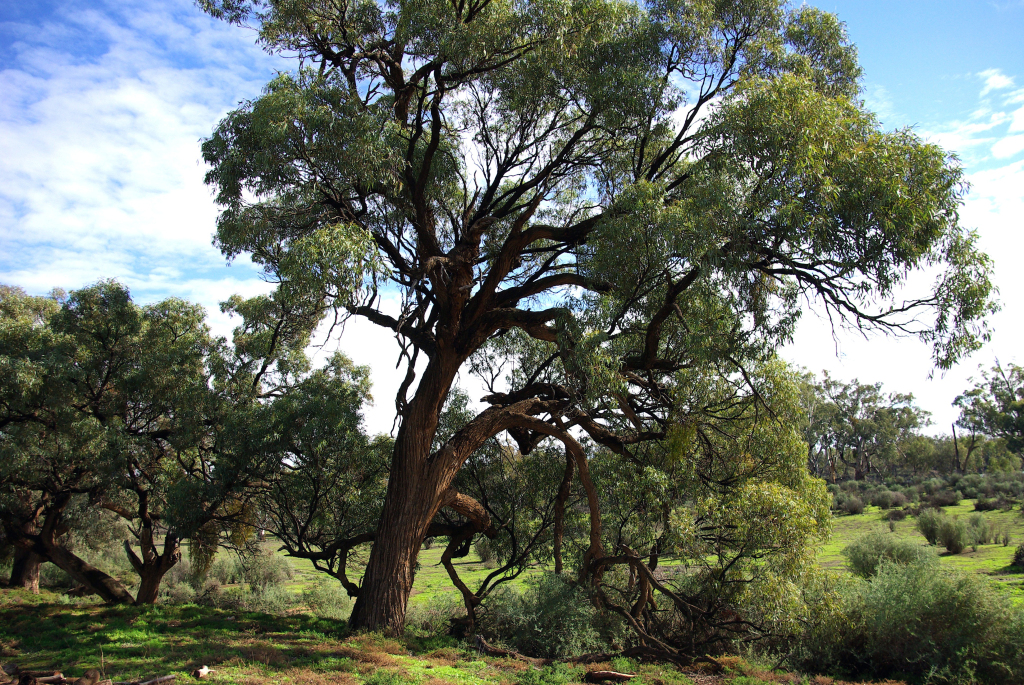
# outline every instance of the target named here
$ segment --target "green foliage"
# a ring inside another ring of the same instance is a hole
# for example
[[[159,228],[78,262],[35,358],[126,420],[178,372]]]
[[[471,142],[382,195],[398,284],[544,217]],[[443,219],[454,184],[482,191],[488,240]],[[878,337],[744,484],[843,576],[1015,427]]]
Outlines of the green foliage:
[[[852,515],[858,515],[863,513],[865,505],[862,499],[856,496],[849,496],[843,500],[840,506],[841,509],[844,513]]]
[[[962,552],[967,545],[971,544],[971,534],[966,524],[958,517],[943,517],[939,523],[937,541],[949,552],[953,554],[958,554]]]
[[[1019,571],[1024,571],[1024,544],[1020,544],[1015,550],[1010,566]]]
[[[416,681],[404,675],[400,671],[380,668],[375,670],[364,681],[365,685],[413,685]]]
[[[582,589],[565,577],[553,574],[544,574],[521,591],[506,584],[491,594],[484,608],[480,624],[484,632],[523,653],[541,657],[564,657],[605,650],[609,642],[611,626],[602,625],[602,620]]]
[[[447,635],[451,632],[453,619],[464,617],[467,612],[460,598],[452,591],[433,596],[429,601],[415,604],[406,615],[406,626],[407,634],[419,638],[435,638]]]
[[[982,545],[986,545],[993,541],[995,536],[995,532],[984,516],[978,512],[970,516],[968,520],[968,538],[972,546]]]
[[[941,510],[928,508],[921,511],[917,520],[917,527],[930,545],[934,545],[938,544],[939,538],[939,531],[945,519]]]
[[[982,578],[924,564],[903,565],[883,562],[872,581],[856,581],[845,588],[840,612],[805,633],[795,653],[795,661],[804,667],[845,677],[906,679],[916,682],[957,683],[1024,683],[1024,656],[1018,647],[1024,637],[1024,613]]]
[[[516,685],[566,685],[570,683],[579,682],[582,676],[582,668],[570,666],[564,663],[557,663],[538,669],[529,669],[518,674],[515,680]]]
[[[885,562],[900,564],[928,564],[937,566],[938,558],[931,549],[900,538],[890,533],[877,531],[860,537],[844,549],[842,553],[846,557],[850,569],[854,574],[864,578],[870,578],[876,575],[880,566]]]
[[[302,590],[302,601],[317,617],[338,620],[346,620],[351,610],[351,599],[338,582],[321,578]]]
[[[993,453],[983,455],[987,465],[997,453],[998,468],[1019,469],[1019,456],[1024,447],[1024,368],[1011,364],[1004,366],[997,362],[991,369],[982,372],[982,377],[973,388],[956,398],[954,404],[962,410],[957,424],[969,431],[968,450],[974,447],[976,434],[980,434],[1005,441],[1005,450],[1010,454],[999,454],[998,445]]]
[[[240,570],[240,574],[254,595],[260,595],[275,587],[281,586],[283,582],[292,578],[293,571],[287,559],[270,552],[264,551],[260,545],[254,545],[240,552],[238,559]]]

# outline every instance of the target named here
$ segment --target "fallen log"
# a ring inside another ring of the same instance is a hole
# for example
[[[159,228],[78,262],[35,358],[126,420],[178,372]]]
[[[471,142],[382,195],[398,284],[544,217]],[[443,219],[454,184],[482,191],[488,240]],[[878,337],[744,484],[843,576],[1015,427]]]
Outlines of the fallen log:
[[[176,679],[176,675],[171,674],[144,681],[113,681],[112,685],[156,685],[160,683],[171,681]]]
[[[546,666],[554,663],[554,659],[549,659],[530,657],[511,650],[507,650],[495,647],[487,643],[483,636],[478,634],[475,639],[477,650],[489,656],[508,658],[529,663],[535,666]]]
[[[591,683],[614,682],[625,682],[637,677],[637,674],[629,674],[612,671],[597,670],[588,672],[585,677],[586,681]]]

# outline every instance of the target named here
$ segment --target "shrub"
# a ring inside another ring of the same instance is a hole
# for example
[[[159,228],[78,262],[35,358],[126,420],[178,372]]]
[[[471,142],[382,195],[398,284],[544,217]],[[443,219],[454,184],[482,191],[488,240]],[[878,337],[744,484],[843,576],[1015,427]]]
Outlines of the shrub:
[[[949,552],[953,554],[960,554],[968,544],[971,544],[971,540],[967,525],[960,518],[944,518],[940,524],[938,532],[938,542]]]
[[[905,519],[908,515],[908,511],[905,509],[892,509],[886,514],[886,519],[890,521],[901,521]]]
[[[984,511],[992,511],[1001,508],[999,499],[994,499],[978,498],[975,503],[974,510],[979,512]]]
[[[841,505],[841,510],[848,514],[855,515],[862,514],[865,506],[862,500],[856,496],[849,496]]]
[[[480,627],[484,633],[514,647],[518,651],[532,656],[559,657],[606,650],[608,646],[607,636],[612,627],[602,623],[601,618],[583,591],[561,575],[545,574],[523,592],[506,585],[499,588],[486,602],[481,613]]]
[[[479,535],[473,545],[474,550],[477,554],[486,568],[495,568],[497,564],[497,560],[496,555],[490,541],[486,536]]]
[[[410,604],[406,617],[406,630],[416,637],[429,638],[448,634],[452,627],[452,620],[460,616],[465,616],[466,612],[460,596],[457,592],[450,592],[442,594],[435,595],[425,603]]]
[[[396,670],[378,669],[363,681],[365,685],[411,685],[417,681]]]
[[[213,563],[207,572],[207,576],[213,578],[221,585],[233,584],[243,582],[240,564],[230,559],[224,558],[218,558]]]
[[[196,599],[196,592],[188,583],[181,582],[163,588],[161,592],[161,602],[164,603],[178,605],[195,603]]]
[[[932,495],[929,500],[930,504],[935,507],[955,506],[959,504],[962,498],[961,493],[947,490],[942,490]]]
[[[1018,648],[1024,638],[1024,612],[982,578],[929,565],[901,565],[883,562],[872,581],[857,581],[844,587],[838,612],[814,625],[802,638],[794,652],[796,665],[846,678],[871,679],[891,678],[913,682],[946,683],[1020,683],[1024,667],[1024,651]]]
[[[279,585],[293,576],[293,570],[287,559],[272,552],[268,554],[258,550],[254,553],[239,555],[240,575],[249,586],[252,593],[258,595],[263,593],[270,588]]]
[[[259,592],[251,591],[242,595],[241,600],[241,607],[247,610],[272,614],[281,614],[295,606],[298,602],[298,597],[290,592],[282,585],[271,585]]]
[[[994,536],[994,532],[991,526],[981,513],[975,513],[970,516],[968,523],[968,536],[972,545],[986,545],[991,543]]]
[[[302,595],[302,602],[319,618],[339,620],[346,620],[351,612],[351,599],[338,581],[319,578],[313,585],[303,590]]]
[[[893,505],[895,500],[895,495],[891,491],[885,490],[880,490],[873,493],[870,499],[871,505],[886,510],[890,509]]]
[[[924,563],[937,563],[937,557],[932,550],[882,531],[876,531],[862,536],[841,551],[852,573],[864,578],[869,578],[875,575],[880,564],[885,560],[899,564]]]
[[[1014,553],[1010,566],[1015,569],[1024,570],[1024,544],[1017,546]]]
[[[931,545],[936,545],[938,541],[939,529],[941,524],[944,519],[942,512],[934,509],[923,509],[918,516],[917,525],[918,529]]]

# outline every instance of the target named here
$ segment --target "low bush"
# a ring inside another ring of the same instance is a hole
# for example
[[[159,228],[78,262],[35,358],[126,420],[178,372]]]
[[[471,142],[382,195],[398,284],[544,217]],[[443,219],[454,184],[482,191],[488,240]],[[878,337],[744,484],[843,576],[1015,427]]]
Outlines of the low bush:
[[[563,663],[557,663],[540,669],[530,669],[520,672],[515,681],[516,685],[567,685],[571,683],[582,682],[583,669],[579,667],[572,667]]]
[[[490,541],[486,536],[479,535],[473,545],[474,550],[477,554],[485,567],[491,569],[496,568],[497,564],[497,560],[496,555]]]
[[[841,551],[852,573],[864,578],[869,578],[875,575],[881,563],[885,561],[901,564],[924,563],[937,563],[937,556],[931,549],[882,531],[876,531],[862,536]]]
[[[941,511],[929,508],[923,510],[918,514],[917,527],[930,545],[935,545],[938,543],[939,529],[941,524],[945,518]]]
[[[878,490],[871,495],[870,502],[871,505],[886,510],[890,509],[894,505],[895,496],[893,492],[886,490]]]
[[[302,595],[302,602],[319,618],[339,620],[347,620],[351,611],[351,600],[339,581],[332,579],[320,578],[315,581],[313,585],[303,590]]]
[[[934,507],[957,506],[963,498],[959,491],[941,490],[930,496],[929,503]]]
[[[410,604],[406,617],[406,630],[409,635],[420,638],[428,638],[446,635],[451,632],[453,619],[466,616],[466,611],[459,594],[455,591],[432,596],[427,602],[423,603]]]
[[[886,514],[886,519],[890,521],[901,521],[907,518],[909,512],[905,509],[892,509]]]
[[[968,520],[968,537],[972,546],[982,545],[986,545],[991,543],[995,535],[993,528],[981,513],[973,513]]]
[[[481,609],[480,626],[483,633],[513,647],[518,651],[533,656],[555,658],[607,650],[612,626],[603,622],[583,590],[561,575],[543,574],[523,592],[506,584],[493,593]]]
[[[1016,546],[1010,566],[1015,569],[1024,571],[1024,544]]]
[[[1000,499],[994,499],[996,498],[989,499],[981,497],[977,499],[975,503],[974,510],[979,512],[986,511],[993,511],[1002,508]]]
[[[958,554],[962,552],[967,545],[971,544],[971,535],[967,525],[960,518],[950,518],[946,517],[940,524],[938,532],[938,542],[949,552],[953,554]]]
[[[1024,612],[982,578],[926,564],[899,565],[883,561],[872,581],[857,581],[845,586],[838,611],[811,627],[791,654],[796,666],[845,678],[893,679],[929,683],[1021,683],[1024,672],[1024,651],[1018,647],[1024,640]]]
[[[850,515],[858,515],[863,513],[865,506],[863,500],[856,496],[851,496],[846,498],[841,505],[841,510]]]

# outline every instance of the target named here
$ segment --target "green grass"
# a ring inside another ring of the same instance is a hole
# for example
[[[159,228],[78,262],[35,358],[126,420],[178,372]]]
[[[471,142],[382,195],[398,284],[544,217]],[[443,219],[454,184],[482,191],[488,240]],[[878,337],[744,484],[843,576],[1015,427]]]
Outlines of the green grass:
[[[305,614],[282,616],[229,611],[193,606],[108,607],[95,604],[68,605],[59,603],[57,595],[45,591],[37,597],[18,590],[0,590],[0,659],[29,670],[60,670],[68,677],[78,677],[90,668],[100,668],[106,677],[126,682],[174,673],[185,683],[191,670],[205,664],[215,670],[208,680],[213,685],[232,683],[294,683],[360,685],[500,685],[533,682],[549,683],[553,674],[563,682],[581,682],[587,669],[609,669],[610,663],[537,670],[522,662],[479,655],[465,644],[446,637],[394,640],[371,634],[348,635],[342,622],[320,620]],[[642,676],[639,685],[692,685],[691,679],[670,665],[633,665]]]
[[[1000,543],[978,546],[977,551],[968,548],[959,555],[948,554],[942,547],[938,547],[941,564],[966,571],[985,575],[1012,594],[1015,600],[1024,602],[1024,574],[1011,569],[1010,565],[1016,546],[1024,542],[1024,517],[1018,507],[1009,512],[997,511],[982,512],[986,519],[998,530],[1004,530],[1010,533],[1011,543],[1005,547]],[[888,531],[889,522],[883,517],[889,513],[869,505],[861,515],[837,515],[833,522],[833,536],[830,542],[822,545],[817,559],[822,567],[840,570],[845,568],[845,560],[841,554],[842,549],[858,537],[874,530],[880,529]],[[918,530],[916,517],[908,516],[905,520],[895,522],[895,535],[927,546],[927,542]],[[974,513],[974,500],[964,500],[958,505],[943,508],[946,515],[966,518]]]

